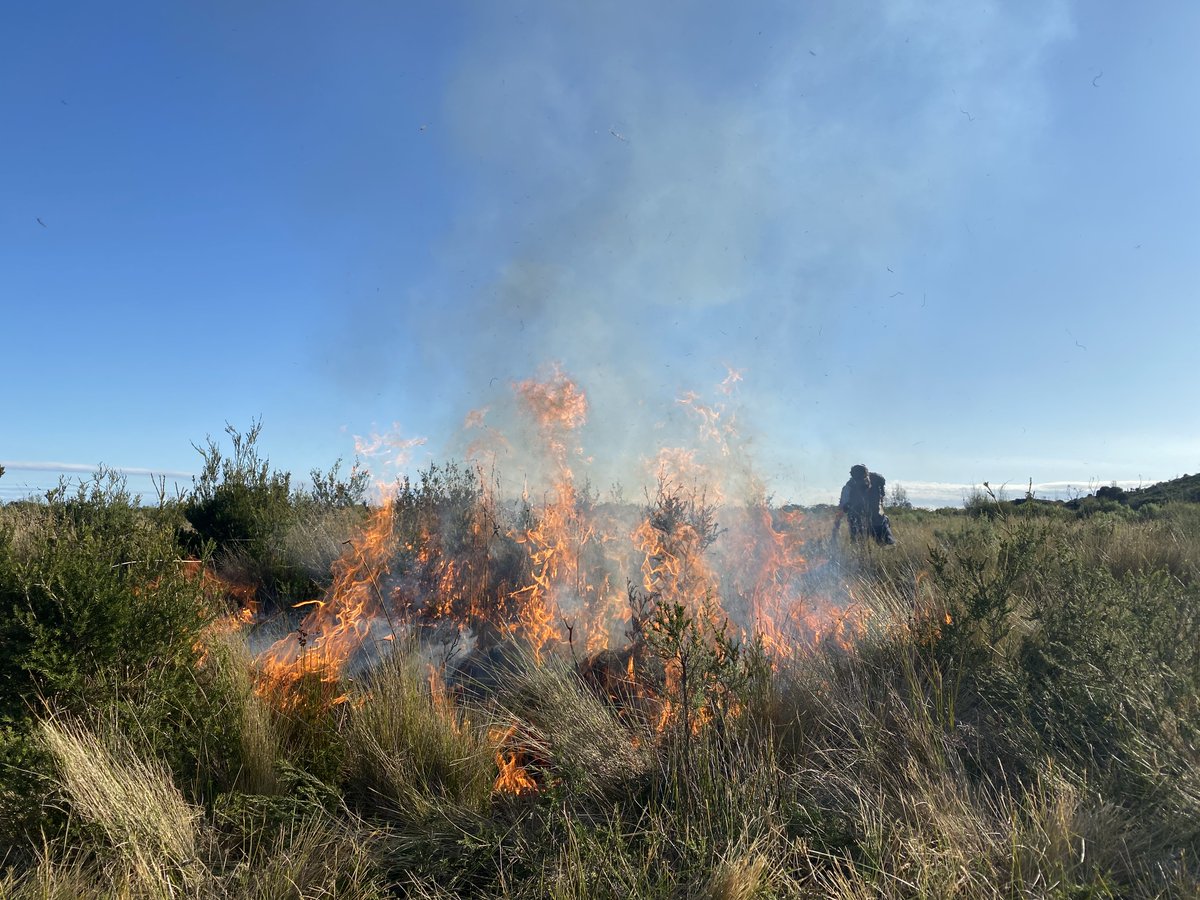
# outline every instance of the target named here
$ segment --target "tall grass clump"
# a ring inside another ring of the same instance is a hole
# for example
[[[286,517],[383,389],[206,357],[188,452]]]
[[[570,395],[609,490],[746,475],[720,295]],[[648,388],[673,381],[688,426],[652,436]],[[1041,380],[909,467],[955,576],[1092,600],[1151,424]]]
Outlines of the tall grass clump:
[[[541,761],[548,768],[544,774],[570,795],[600,797],[618,795],[630,784],[647,776],[653,757],[650,751],[653,737],[651,725],[640,711],[615,706],[582,679],[575,668],[562,659],[552,657],[539,664],[530,654],[518,654],[496,682],[496,729],[511,729],[514,747],[519,747],[528,759]]]
[[[253,795],[274,795],[282,790],[280,770],[288,756],[280,712],[259,689],[255,679],[255,663],[244,636],[235,632],[209,633],[205,640],[205,655],[201,677],[214,702],[221,705],[222,719],[226,732],[222,748],[225,756],[210,762],[210,768],[221,773],[221,782],[224,787]]]
[[[421,823],[433,816],[455,811],[479,815],[486,810],[495,775],[494,752],[483,723],[471,716],[442,683],[438,672],[411,647],[403,647],[385,657],[354,690],[348,701],[345,722],[345,770],[350,798],[361,807],[409,823]]]
[[[283,900],[323,897],[375,900],[388,896],[378,850],[377,833],[353,817],[337,818],[296,798],[285,804],[291,815],[273,817],[245,804],[239,813],[227,808],[213,815],[186,801],[162,763],[146,756],[108,724],[95,729],[78,720],[54,714],[40,722],[39,734],[54,762],[55,800],[72,815],[73,830],[43,844],[27,868],[0,875],[0,897],[24,900],[51,898],[118,898],[136,900],[175,898]]]

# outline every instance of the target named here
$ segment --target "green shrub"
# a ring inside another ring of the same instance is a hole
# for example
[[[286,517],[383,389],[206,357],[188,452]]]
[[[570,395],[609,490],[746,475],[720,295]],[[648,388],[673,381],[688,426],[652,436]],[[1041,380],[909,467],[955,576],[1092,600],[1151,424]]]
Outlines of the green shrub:
[[[174,540],[177,519],[172,508],[143,509],[134,502],[121,478],[103,472],[73,493],[61,486],[25,520],[21,534],[8,519],[0,529],[0,682],[0,829],[24,829],[44,814],[36,802],[46,759],[31,739],[33,722],[46,706],[78,715],[95,715],[106,709],[119,718],[137,708],[145,722],[144,738],[170,757],[177,770],[197,771],[201,751],[193,735],[183,738],[202,703],[195,673],[201,632],[213,614],[196,578],[182,565]]]
[[[1000,517],[946,538],[929,556],[938,598],[947,618],[916,630],[928,641],[939,683],[953,686],[956,723],[985,739],[1007,775],[1020,781],[1036,776],[1047,756],[1076,778],[1136,806],[1151,821],[1169,823],[1174,834],[1190,833],[1178,823],[1200,820],[1200,779],[1195,778],[1200,711],[1200,589],[1176,577],[1163,565],[1123,565],[1120,570],[1095,556],[1094,544],[1112,548],[1135,539],[1125,522],[1096,516],[1070,529]],[[987,758],[974,761],[980,775],[990,767]]]
[[[1022,595],[1037,575],[1048,532],[1046,526],[1037,522],[1000,519],[979,523],[970,528],[940,534],[940,543],[931,548],[929,554],[930,569],[950,619],[941,630],[939,648],[951,658],[971,658],[972,664],[981,665],[991,660],[991,653],[1011,626],[1010,618],[1017,608]]]
[[[1024,639],[1019,660],[1031,700],[1030,715],[1047,744],[1061,754],[1116,782],[1127,797],[1165,801],[1160,792],[1167,784],[1194,791],[1200,782],[1189,774],[1200,760],[1195,748],[1200,732],[1200,588],[1183,584],[1162,570],[1130,571],[1119,577],[1106,568],[1088,566],[1070,544],[1061,544],[1034,597],[1030,617],[1036,628]],[[1200,818],[1200,796],[1169,799],[1168,804],[1179,800]],[[1162,760],[1147,759],[1156,749]]]
[[[340,459],[326,472],[311,470],[311,488],[293,485],[291,473],[273,469],[268,458],[260,452],[261,421],[254,422],[245,434],[228,424],[225,429],[232,447],[227,455],[211,437],[204,448],[196,448],[203,458],[202,469],[182,507],[188,526],[182,533],[182,544],[195,556],[211,553],[217,568],[226,578],[257,589],[258,599],[269,604],[311,599],[327,584],[330,565],[340,552],[343,542],[363,520],[369,473],[355,464],[343,478]]]
[[[215,441],[209,438],[205,448],[196,448],[203,458],[202,469],[184,506],[184,513],[192,530],[185,534],[184,543],[193,554],[199,555],[211,549],[219,567],[238,569],[247,580],[260,585],[269,599],[313,593],[308,579],[297,575],[280,549],[281,538],[294,521],[290,473],[271,470],[270,461],[260,455],[258,445],[262,422],[254,422],[244,435],[228,424],[225,429],[232,443],[232,455],[225,455]]]

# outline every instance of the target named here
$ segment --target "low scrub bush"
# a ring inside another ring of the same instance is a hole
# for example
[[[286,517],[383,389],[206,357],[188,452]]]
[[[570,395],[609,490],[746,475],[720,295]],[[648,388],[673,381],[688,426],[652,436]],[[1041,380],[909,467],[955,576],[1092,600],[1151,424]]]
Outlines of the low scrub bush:
[[[274,469],[258,447],[262,422],[256,422],[244,433],[231,426],[226,427],[232,450],[227,453],[210,437],[200,452],[202,468],[182,506],[188,527],[180,535],[185,548],[194,555],[212,555],[219,571],[230,579],[258,588],[259,600],[272,604],[311,599],[327,582],[330,563],[337,557],[342,543],[364,519],[368,473],[356,466],[343,478],[338,462],[327,472],[313,470],[310,490],[294,486],[291,473]]]
[[[82,716],[105,709],[119,716],[140,712],[145,739],[171,757],[176,770],[203,779],[199,735],[189,730],[206,707],[195,675],[201,633],[214,611],[199,582],[181,562],[174,540],[175,519],[170,508],[144,509],[134,503],[121,479],[103,473],[74,492],[61,488],[24,521],[24,534],[18,534],[10,521],[0,528],[0,682],[5,688],[0,695],[0,842],[25,834],[53,813],[29,799],[43,795],[47,757],[33,736],[35,719],[48,707]]]

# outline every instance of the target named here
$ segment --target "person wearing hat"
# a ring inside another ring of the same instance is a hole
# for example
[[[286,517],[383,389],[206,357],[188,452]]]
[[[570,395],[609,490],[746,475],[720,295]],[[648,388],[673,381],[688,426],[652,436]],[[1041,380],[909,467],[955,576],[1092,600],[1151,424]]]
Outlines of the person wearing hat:
[[[850,468],[850,478],[842,488],[834,531],[835,536],[844,515],[849,521],[850,539],[855,542],[870,535],[880,545],[892,545],[896,543],[890,528],[890,523],[883,511],[886,481],[882,475],[870,472],[865,464],[856,464]]]

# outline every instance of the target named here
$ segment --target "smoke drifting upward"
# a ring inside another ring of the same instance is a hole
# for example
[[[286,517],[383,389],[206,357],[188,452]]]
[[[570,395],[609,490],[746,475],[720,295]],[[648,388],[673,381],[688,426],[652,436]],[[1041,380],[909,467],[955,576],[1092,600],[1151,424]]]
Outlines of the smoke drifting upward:
[[[467,212],[445,251],[447,303],[427,306],[417,326],[427,346],[454,343],[451,380],[463,388],[462,409],[503,406],[510,387],[556,359],[585,387],[591,407],[580,440],[605,468],[596,480],[628,479],[662,431],[682,428],[697,408],[677,402],[691,390],[707,391],[733,366],[745,370],[742,434],[755,434],[771,466],[789,456],[804,433],[811,458],[793,463],[819,475],[842,470],[841,447],[823,443],[821,421],[794,409],[794,396],[824,390],[828,408],[852,397],[891,366],[886,341],[905,340],[909,307],[863,301],[879,272],[960,213],[968,188],[995,162],[1019,166],[1043,117],[1038,68],[1047,48],[1067,31],[1061,6],[1019,4],[986,9],[945,2],[841,4],[826,13],[799,4],[508,4],[479,8],[443,113]],[[844,381],[834,386],[827,378],[832,359]]]

